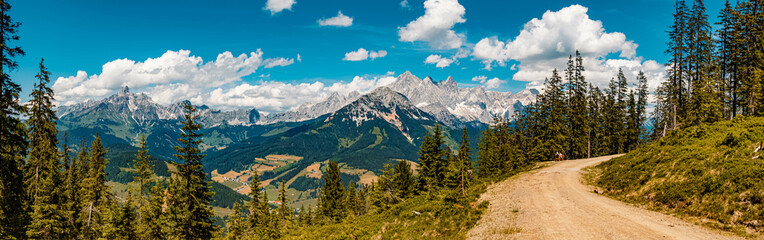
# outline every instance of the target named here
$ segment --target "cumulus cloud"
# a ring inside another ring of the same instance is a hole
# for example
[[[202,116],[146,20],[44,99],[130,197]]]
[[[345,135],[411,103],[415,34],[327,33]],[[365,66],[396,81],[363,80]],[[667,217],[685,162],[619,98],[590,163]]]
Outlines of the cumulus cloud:
[[[428,0],[424,2],[425,13],[424,15],[409,23],[404,27],[400,27],[398,32],[400,41],[410,42],[419,41],[427,42],[432,48],[439,49],[455,49],[461,47],[464,41],[464,35],[456,33],[452,28],[458,23],[463,23],[467,20],[464,19],[465,9],[457,0]]]
[[[275,81],[265,82],[255,85],[245,83],[229,89],[218,88],[211,91],[206,104],[214,106],[249,107],[253,106],[263,113],[272,113],[281,112],[294,109],[303,104],[319,102],[329,96],[333,91],[343,95],[347,95],[354,91],[364,94],[369,92],[381,86],[385,86],[390,84],[397,79],[393,76],[387,74],[379,76],[355,76],[351,82],[340,81],[329,85],[320,82],[293,84]]]
[[[506,83],[508,81],[497,78],[488,79],[486,76],[476,76],[472,78],[472,80],[484,85],[486,89],[495,89],[500,87],[501,85]]]
[[[328,97],[331,92],[337,92],[346,95],[353,91],[366,93],[380,86],[388,85],[396,80],[392,71],[382,75],[357,76],[349,82],[339,81],[329,84],[317,81],[310,83],[288,83],[270,80],[270,74],[258,74],[261,80],[255,83],[242,81],[243,77],[252,75],[260,68],[291,65],[295,60],[283,58],[263,58],[263,52],[259,50],[251,53],[235,56],[229,52],[220,53],[214,61],[205,62],[201,57],[193,56],[188,50],[168,51],[159,57],[147,59],[141,62],[127,59],[119,59],[104,64],[101,73],[89,75],[86,71],[78,71],[76,75],[57,78],[52,87],[56,94],[56,105],[68,105],[92,99],[101,99],[115,93],[123,86],[129,86],[132,92],[144,92],[157,103],[166,105],[189,99],[194,104],[205,104],[214,108],[226,110],[242,108],[246,109],[255,108],[266,114],[285,111],[306,103],[316,102]]]
[[[51,88],[56,92],[58,105],[68,105],[90,99],[99,99],[114,93],[122,86],[128,86],[132,89],[149,93],[158,103],[168,104],[185,99],[194,99],[200,97],[200,92],[204,92],[210,89],[229,86],[241,82],[242,77],[253,74],[259,67],[264,66],[268,67],[285,66],[293,63],[292,59],[277,58],[271,59],[263,59],[263,53],[259,48],[256,52],[235,56],[230,52],[220,53],[214,61],[204,62],[201,57],[191,55],[189,50],[169,51],[156,58],[149,58],[142,62],[126,59],[118,59],[104,64],[100,74],[89,75],[84,71],[78,71],[75,76],[58,77]]]
[[[572,5],[557,11],[546,11],[540,19],[535,18],[526,23],[520,33],[512,40],[502,41],[495,37],[484,38],[474,45],[472,53],[473,58],[482,62],[487,70],[491,70],[495,66],[505,66],[508,61],[517,61],[511,68],[518,71],[513,76],[514,80],[529,82],[528,87],[538,87],[543,84],[543,79],[551,75],[551,69],[556,68],[562,70],[566,65],[569,55],[578,50],[584,59],[584,66],[586,70],[584,74],[588,81],[603,87],[619,69],[623,68],[630,80],[634,79],[639,70],[645,71],[652,85],[656,85],[664,68],[654,66],[655,61],[643,59],[636,54],[637,44],[627,38],[622,32],[606,32],[601,21],[591,19],[587,13],[589,8],[578,5]]]
[[[440,55],[432,54],[427,57],[425,61],[426,64],[436,64],[436,67],[440,68],[444,68],[449,66],[456,60],[449,58],[445,58]]]
[[[373,60],[377,58],[385,57],[387,55],[387,51],[383,50],[375,51],[369,51],[363,48],[359,48],[358,50],[346,53],[344,58],[343,59],[343,60],[348,61],[363,61],[368,59]]]
[[[297,3],[296,2],[295,0],[267,0],[266,4],[263,9],[271,12],[271,16],[284,10],[291,10],[292,6]]]
[[[351,26],[353,22],[353,18],[342,14],[340,10],[337,16],[331,18],[325,19],[319,19],[318,22],[320,26],[330,26],[347,27]]]

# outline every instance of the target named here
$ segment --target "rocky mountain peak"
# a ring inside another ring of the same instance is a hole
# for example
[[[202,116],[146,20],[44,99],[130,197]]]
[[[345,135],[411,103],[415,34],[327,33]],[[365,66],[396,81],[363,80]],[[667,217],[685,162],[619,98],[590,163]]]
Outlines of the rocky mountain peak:
[[[125,86],[122,86],[119,92],[119,93],[125,95],[123,94],[128,94],[129,92],[129,88],[126,84]]]

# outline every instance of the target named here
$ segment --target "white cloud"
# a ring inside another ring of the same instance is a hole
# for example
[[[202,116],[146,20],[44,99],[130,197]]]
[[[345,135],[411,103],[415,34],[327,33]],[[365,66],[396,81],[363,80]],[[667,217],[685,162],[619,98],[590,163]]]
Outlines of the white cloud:
[[[505,44],[494,37],[486,38],[481,40],[474,46],[472,55],[477,59],[480,59],[483,63],[485,65],[485,69],[490,70],[492,69],[492,62],[496,61],[499,66],[506,66],[505,61],[510,60],[509,53],[509,49],[505,48]]]
[[[347,16],[342,14],[340,10],[337,16],[331,18],[325,19],[319,19],[318,22],[320,26],[330,26],[347,27],[351,26],[353,22],[353,18]]]
[[[343,95],[347,95],[353,91],[357,91],[363,94],[372,91],[378,87],[388,85],[396,80],[395,76],[387,75],[380,76],[355,76],[352,81],[348,83],[342,81],[327,85],[321,82],[292,84],[274,81],[270,82],[263,82],[257,85],[253,85],[245,83],[232,88],[226,89],[219,88],[211,91],[207,100],[206,104],[214,106],[226,106],[234,108],[249,107],[255,107],[260,111],[268,114],[290,110],[296,108],[302,104],[319,102],[327,97],[333,92],[337,92]]]
[[[52,87],[56,94],[56,99],[59,105],[68,105],[88,99],[99,99],[114,93],[122,86],[128,86],[133,90],[149,92],[158,103],[167,104],[184,99],[193,99],[208,89],[228,86],[240,82],[242,77],[253,74],[258,68],[268,63],[274,66],[282,66],[294,61],[281,58],[264,60],[260,49],[255,52],[234,56],[229,52],[220,53],[214,61],[204,62],[201,57],[193,56],[188,50],[168,51],[158,58],[149,58],[142,62],[126,59],[118,59],[104,64],[100,74],[89,75],[84,71],[78,71],[75,76],[57,78]]]
[[[400,6],[404,8],[410,8],[410,6],[408,0],[403,0],[400,2]]]
[[[271,68],[279,66],[282,67],[290,65],[294,63],[294,59],[278,58],[274,58],[272,59],[266,59],[264,62],[264,68]]]
[[[479,82],[484,85],[486,89],[495,89],[500,87],[501,85],[506,83],[508,81],[497,78],[488,79],[486,76],[476,76],[472,78],[472,82],[473,81]]]
[[[354,51],[346,53],[344,58],[343,59],[343,60],[348,61],[363,61],[368,59],[372,60],[374,59],[383,57],[387,55],[387,51],[383,50],[375,51],[369,51],[363,48],[360,48],[356,51]]]
[[[204,62],[201,57],[193,56],[188,50],[168,51],[159,57],[147,59],[143,62],[126,59],[120,59],[105,63],[101,73],[90,75],[84,71],[78,71],[76,75],[57,78],[52,87],[56,94],[56,105],[69,105],[89,99],[101,99],[115,93],[123,86],[129,86],[132,92],[144,92],[158,103],[166,105],[189,99],[193,104],[205,104],[214,108],[226,110],[241,108],[255,108],[264,113],[280,112],[294,108],[305,103],[316,102],[328,97],[331,92],[338,92],[346,95],[353,91],[364,93],[371,91],[377,87],[387,85],[395,81],[392,71],[383,75],[358,76],[349,82],[338,81],[329,85],[318,81],[311,83],[287,83],[276,81],[270,81],[270,74],[257,74],[262,81],[255,83],[242,81],[243,77],[253,75],[259,67],[274,66],[283,66],[293,63],[294,59],[278,58],[263,59],[263,52],[258,50],[249,54],[233,55],[229,52],[220,53],[214,61]]]
[[[472,56],[483,63],[486,69],[490,70],[495,66],[505,66],[508,61],[517,61],[510,69],[518,71],[513,75],[514,80],[529,82],[528,87],[537,87],[543,84],[543,79],[550,76],[552,69],[564,70],[569,56],[577,50],[583,55],[585,70],[584,75],[588,81],[602,87],[606,86],[608,81],[616,74],[619,68],[623,68],[630,82],[635,82],[636,73],[640,70],[645,71],[651,86],[657,85],[663,73],[663,67],[652,60],[644,60],[636,54],[637,44],[627,38],[622,32],[606,32],[601,21],[589,19],[588,8],[578,5],[572,5],[555,12],[551,11],[545,12],[541,19],[535,18],[526,23],[521,31],[514,39],[503,42],[496,37],[490,37],[480,40],[473,48]]]
[[[298,53],[296,58],[298,62],[302,62],[302,59],[300,53],[299,55]]]
[[[436,64],[436,67],[440,68],[444,68],[449,66],[456,60],[449,58],[445,58],[440,55],[438,55],[432,54],[427,57],[425,61],[426,64]]]
[[[295,0],[267,0],[266,4],[263,9],[271,12],[271,16],[284,10],[291,10],[292,6],[297,3],[296,2]]]
[[[398,32],[400,41],[410,42],[419,41],[426,41],[432,48],[439,49],[455,49],[461,47],[464,40],[463,34],[458,34],[452,29],[456,23],[463,23],[467,20],[464,19],[465,9],[457,0],[428,0],[424,2],[425,11],[424,15],[409,23],[404,27],[400,27]]]

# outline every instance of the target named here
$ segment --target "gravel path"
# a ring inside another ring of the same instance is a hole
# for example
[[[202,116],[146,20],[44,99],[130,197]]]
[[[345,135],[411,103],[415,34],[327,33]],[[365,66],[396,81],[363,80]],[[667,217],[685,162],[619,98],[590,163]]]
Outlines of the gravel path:
[[[524,173],[493,185],[481,196],[481,200],[486,200],[490,202],[488,210],[483,217],[467,235],[468,239],[735,239],[735,236],[706,229],[693,224],[687,223],[668,215],[639,208],[593,193],[593,188],[582,183],[580,169],[609,160],[614,156],[602,157],[553,163],[551,166]]]

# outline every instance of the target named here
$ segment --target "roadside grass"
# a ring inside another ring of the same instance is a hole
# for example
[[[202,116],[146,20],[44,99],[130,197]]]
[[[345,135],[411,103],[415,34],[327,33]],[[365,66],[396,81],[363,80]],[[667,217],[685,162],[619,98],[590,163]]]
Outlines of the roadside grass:
[[[474,181],[467,191],[467,197],[454,203],[443,201],[444,197],[453,196],[445,192],[437,192],[430,195],[424,194],[405,199],[406,201],[391,205],[387,210],[370,213],[357,217],[351,216],[338,223],[324,225],[299,227],[286,235],[284,239],[465,239],[468,231],[473,228],[484,212],[488,209],[489,201],[480,201],[480,195],[485,192],[488,186],[494,183],[502,181],[521,172],[540,168],[546,164],[532,164],[522,169],[519,169],[503,176],[490,179],[481,179]],[[514,234],[520,232],[519,228],[510,227],[496,230],[504,234]]]
[[[692,127],[673,132],[661,139],[643,146],[621,157],[616,158],[587,170],[584,176],[585,181],[597,187],[595,191],[620,200],[678,216],[707,226],[733,232],[744,237],[761,237],[764,229],[764,151],[754,152],[764,139],[764,118],[744,118],[740,117],[733,120]]]

